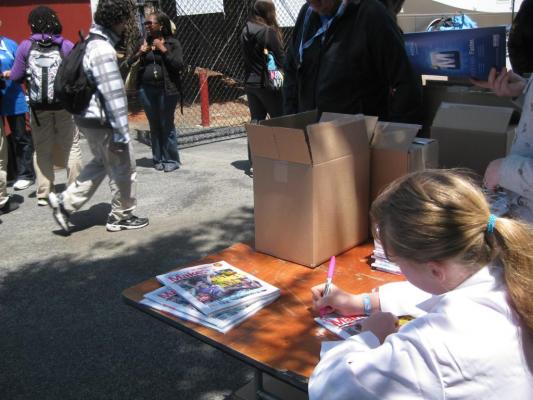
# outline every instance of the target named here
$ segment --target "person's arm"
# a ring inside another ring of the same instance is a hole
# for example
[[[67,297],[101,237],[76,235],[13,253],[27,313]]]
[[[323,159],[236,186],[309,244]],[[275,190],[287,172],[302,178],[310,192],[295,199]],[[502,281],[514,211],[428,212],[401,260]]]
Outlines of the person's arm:
[[[101,40],[95,40],[88,44],[88,54],[91,73],[99,95],[99,98],[104,108],[107,119],[113,130],[113,142],[125,144],[129,142],[130,138],[129,134],[128,115],[127,100],[123,81],[119,70],[116,53],[112,46],[108,42]]]
[[[278,66],[282,68],[285,64],[285,53],[283,49],[283,46],[278,37],[278,36],[274,30],[268,27],[265,32],[265,47],[273,53],[275,60]]]
[[[183,52],[182,47],[180,43],[177,39],[174,39],[172,43],[165,46],[166,51],[162,51],[162,56],[165,63],[167,67],[169,67],[173,71],[179,71],[184,67],[183,58]]]
[[[363,296],[368,295],[372,312],[382,311],[390,313],[396,316],[409,315],[417,317],[425,313],[415,306],[420,303],[430,298],[432,295],[417,288],[407,281],[390,283],[380,286],[378,291],[370,293],[356,294],[352,294],[339,288],[335,284],[331,285],[329,294],[325,297],[323,296],[324,292],[325,284],[321,284],[316,286],[311,289],[313,298],[313,308],[317,313],[324,309],[327,313],[334,312],[344,316],[363,315],[365,311]]]
[[[369,5],[367,9],[367,20],[370,53],[372,64],[377,74],[385,79],[390,90],[389,109],[389,120],[397,122],[415,123],[420,122],[422,98],[421,77],[414,72],[406,52],[403,38],[396,24],[389,14],[381,7]]]
[[[9,79],[15,82],[20,83],[23,81],[26,75],[26,66],[29,50],[31,46],[31,41],[25,39],[18,48],[16,47],[15,57],[14,62],[9,75]]]
[[[439,372],[434,362],[435,356],[419,335],[416,328],[412,327],[388,337],[384,344],[379,345],[371,333],[365,332],[351,337],[323,354],[309,381],[309,400],[325,399],[332,400],[399,398],[421,398],[444,399],[443,387],[439,377]]]
[[[302,33],[304,18],[309,5],[307,3],[302,6],[294,28],[292,37],[287,47],[284,69],[283,100],[283,104],[284,114],[294,114],[298,112],[298,93],[297,72],[299,61],[299,56],[298,52],[299,44]]]

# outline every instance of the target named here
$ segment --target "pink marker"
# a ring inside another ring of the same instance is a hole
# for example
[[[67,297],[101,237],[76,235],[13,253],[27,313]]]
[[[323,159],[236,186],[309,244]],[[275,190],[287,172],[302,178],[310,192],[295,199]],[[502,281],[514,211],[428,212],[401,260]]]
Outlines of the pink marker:
[[[329,294],[331,287],[334,272],[335,268],[336,262],[335,256],[332,256],[330,260],[326,283],[323,294],[323,297],[325,297]],[[326,313],[326,309],[324,308],[320,310],[320,316],[323,317]]]

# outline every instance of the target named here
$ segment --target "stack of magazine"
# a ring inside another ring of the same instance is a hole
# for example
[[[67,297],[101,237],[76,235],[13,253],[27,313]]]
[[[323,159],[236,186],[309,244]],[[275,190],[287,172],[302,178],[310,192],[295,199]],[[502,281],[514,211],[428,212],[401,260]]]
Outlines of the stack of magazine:
[[[388,260],[386,256],[383,248],[381,244],[378,240],[374,240],[374,249],[373,256],[374,260],[371,265],[371,268],[377,270],[391,273],[396,274],[402,274],[402,273],[398,265]]]
[[[170,272],[156,277],[164,286],[151,292],[145,294],[141,303],[156,310],[190,321],[195,322],[223,333],[229,330],[278,298],[280,294],[279,289],[223,261],[210,264],[199,265]]]

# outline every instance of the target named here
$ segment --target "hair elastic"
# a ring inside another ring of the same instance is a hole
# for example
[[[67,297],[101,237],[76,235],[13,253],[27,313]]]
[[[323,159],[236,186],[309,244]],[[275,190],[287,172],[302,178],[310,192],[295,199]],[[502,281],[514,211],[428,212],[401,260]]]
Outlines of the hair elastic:
[[[493,214],[490,214],[487,224],[487,232],[488,234],[492,234],[494,231],[495,226],[497,218],[497,216]]]

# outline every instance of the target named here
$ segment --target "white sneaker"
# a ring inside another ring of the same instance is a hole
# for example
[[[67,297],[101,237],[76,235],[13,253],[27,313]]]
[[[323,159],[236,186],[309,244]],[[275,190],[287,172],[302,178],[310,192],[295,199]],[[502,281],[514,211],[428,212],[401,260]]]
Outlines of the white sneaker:
[[[32,185],[33,185],[34,181],[32,180],[22,179],[20,179],[16,181],[13,187],[16,190],[23,190],[27,188]]]
[[[38,206],[48,206],[48,200],[45,198],[39,198],[37,201]]]

